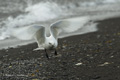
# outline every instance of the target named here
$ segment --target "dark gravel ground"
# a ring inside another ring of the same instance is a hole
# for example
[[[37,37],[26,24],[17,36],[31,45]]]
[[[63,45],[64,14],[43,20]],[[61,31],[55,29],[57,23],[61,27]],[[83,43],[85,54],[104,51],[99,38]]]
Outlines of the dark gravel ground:
[[[0,80],[120,80],[120,18],[113,18],[115,19],[110,19],[97,22],[99,23],[98,25],[99,31],[92,33],[76,36],[69,37],[62,39],[59,40],[59,45],[57,49],[58,53],[62,56],[56,57],[54,55],[54,51],[48,51],[50,57],[49,61],[46,57],[44,51],[33,51],[37,46],[37,44],[35,43],[29,45],[16,48],[12,48],[0,50]]]

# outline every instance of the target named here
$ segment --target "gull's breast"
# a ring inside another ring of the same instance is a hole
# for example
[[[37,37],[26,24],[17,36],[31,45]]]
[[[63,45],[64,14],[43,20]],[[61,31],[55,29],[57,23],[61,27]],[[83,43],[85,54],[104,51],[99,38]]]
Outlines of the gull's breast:
[[[51,50],[52,50],[56,48],[54,45],[50,45],[45,48]]]

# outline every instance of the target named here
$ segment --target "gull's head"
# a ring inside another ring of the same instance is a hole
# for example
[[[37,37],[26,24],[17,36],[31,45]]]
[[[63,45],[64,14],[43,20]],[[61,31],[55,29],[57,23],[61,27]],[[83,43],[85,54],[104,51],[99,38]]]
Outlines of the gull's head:
[[[50,49],[51,50],[56,48],[57,46],[57,41],[55,40],[47,40],[46,45],[45,43],[45,48],[48,49]]]
[[[53,42],[48,42],[48,47],[47,48],[52,50],[53,49],[54,49],[58,46]]]
[[[52,36],[48,37],[46,37],[45,46],[46,49],[50,49],[51,50],[56,48],[58,44],[57,40]]]

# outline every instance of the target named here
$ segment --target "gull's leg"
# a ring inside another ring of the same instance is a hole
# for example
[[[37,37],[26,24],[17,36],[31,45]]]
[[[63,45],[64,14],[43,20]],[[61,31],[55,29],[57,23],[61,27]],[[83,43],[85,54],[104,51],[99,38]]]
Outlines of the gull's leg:
[[[53,54],[58,55],[56,50],[55,48],[55,53]]]
[[[47,52],[45,48],[45,53],[47,58],[49,59],[48,53]]]

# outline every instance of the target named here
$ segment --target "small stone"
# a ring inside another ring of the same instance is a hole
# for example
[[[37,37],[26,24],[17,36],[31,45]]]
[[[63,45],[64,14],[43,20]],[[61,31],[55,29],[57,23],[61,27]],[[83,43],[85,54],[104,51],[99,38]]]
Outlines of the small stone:
[[[24,53],[24,51],[21,51],[21,53]]]
[[[67,46],[63,45],[62,48],[65,49],[66,47]]]
[[[113,41],[109,40],[107,41],[105,42],[107,43],[111,43]]]
[[[34,77],[35,75],[36,74],[32,73],[31,76]]]
[[[34,80],[40,80],[38,79],[31,79]]]
[[[113,58],[115,56],[110,56],[110,58]]]
[[[120,68],[120,66],[117,66],[117,68]]]
[[[39,65],[42,66],[42,64]]]
[[[109,62],[106,62],[104,63],[97,66],[104,66],[110,64]]]
[[[10,69],[12,66],[9,66]]]
[[[120,35],[120,32],[118,32],[117,35]]]
[[[39,70],[34,71],[37,72],[39,72]]]
[[[82,65],[82,63],[78,63],[74,65],[80,66],[78,65]]]
[[[100,38],[101,36],[102,35],[97,35],[97,38]]]

